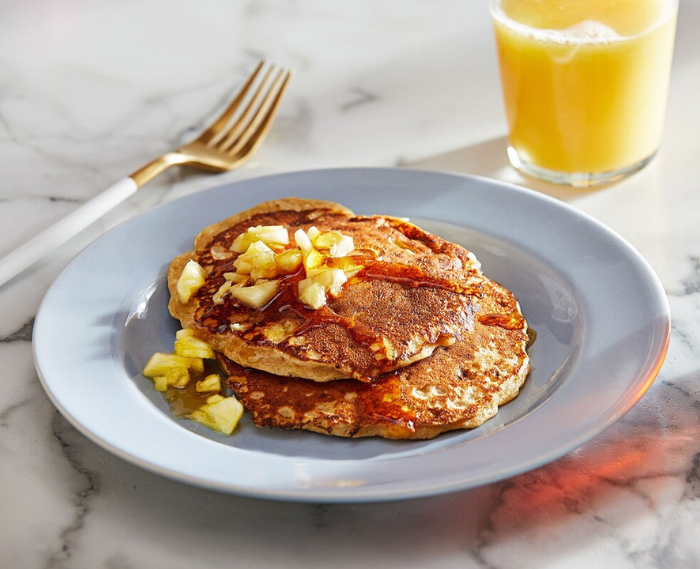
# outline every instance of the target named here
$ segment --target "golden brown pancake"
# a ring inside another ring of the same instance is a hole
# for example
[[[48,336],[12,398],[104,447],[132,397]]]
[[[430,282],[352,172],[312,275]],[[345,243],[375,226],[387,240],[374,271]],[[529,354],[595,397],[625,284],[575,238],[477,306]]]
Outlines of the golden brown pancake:
[[[405,368],[383,375],[371,384],[349,379],[323,383],[274,375],[261,371],[243,367],[220,355],[218,360],[228,377],[228,383],[259,427],[276,427],[284,429],[301,429],[344,437],[378,436],[393,439],[428,439],[446,431],[477,427],[496,414],[499,407],[517,396],[529,370],[527,325],[512,294],[493,281],[485,281],[473,329],[452,346],[436,349],[431,356]]]
[[[167,277],[171,293],[170,312],[187,328],[193,328],[196,335],[238,364],[278,375],[305,378],[321,382],[350,377],[370,381],[382,374],[416,362],[430,355],[436,347],[449,345],[473,328],[473,313],[483,277],[475,257],[463,248],[430,234],[403,220],[384,216],[356,216],[346,208],[331,202],[288,198],[264,203],[206,228],[195,240],[195,249],[173,260]],[[219,305],[212,300],[238,256],[229,248],[237,236],[257,225],[282,225],[289,229],[290,238],[298,228],[307,230],[313,225],[321,231],[335,230],[353,238],[355,250],[352,254],[363,268],[345,284],[338,297],[329,297],[327,305],[315,310],[305,306],[298,298],[297,284],[305,277],[303,270],[283,278],[277,295],[262,309],[250,308],[228,296]],[[176,292],[176,284],[184,267],[191,258],[196,261],[209,273],[206,282],[187,303],[182,303]],[[244,330],[232,330],[231,324],[240,325]]]

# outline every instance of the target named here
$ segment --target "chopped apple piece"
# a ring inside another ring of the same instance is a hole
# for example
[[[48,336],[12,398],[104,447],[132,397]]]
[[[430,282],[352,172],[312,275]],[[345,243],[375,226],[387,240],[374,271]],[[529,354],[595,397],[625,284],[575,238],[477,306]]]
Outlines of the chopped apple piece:
[[[277,266],[274,253],[257,254],[253,259],[253,265],[250,274],[251,279],[256,282],[262,279],[271,279],[277,276]]]
[[[190,358],[197,358],[212,359],[216,357],[214,351],[209,344],[193,335],[188,336],[184,336],[174,342],[175,354]]]
[[[298,270],[302,262],[302,255],[300,249],[296,248],[293,248],[277,254],[275,257],[275,262],[277,266],[278,273],[285,274],[291,274]]]
[[[223,304],[225,295],[229,292],[231,288],[233,283],[230,281],[225,281],[213,296],[212,299],[215,304]]]
[[[166,384],[179,389],[185,388],[189,383],[191,379],[188,369],[178,368],[173,368],[165,374]]]
[[[347,281],[347,277],[343,270],[323,267],[321,267],[307,272],[308,278],[322,285],[328,292],[334,296],[339,294],[343,284]]]
[[[347,255],[354,250],[354,243],[352,237],[343,234],[338,231],[334,230],[320,234],[315,240],[314,243],[315,247],[319,249],[328,250],[331,257],[342,257]]]
[[[154,383],[154,387],[157,391],[162,392],[166,391],[170,386],[180,389],[186,388],[191,379],[189,372],[186,368],[173,367],[164,374],[152,377]]]
[[[311,278],[307,278],[299,282],[299,299],[306,305],[313,309],[317,309],[326,304],[326,291],[322,284]]]
[[[197,382],[194,389],[198,392],[216,392],[220,391],[221,387],[221,377],[217,374],[210,374],[202,380]]]
[[[345,274],[347,278],[350,278],[358,273],[363,267],[362,263],[357,261],[362,261],[362,257],[347,256],[336,258],[333,259],[333,266],[342,270]]]
[[[231,291],[231,297],[252,308],[261,308],[267,304],[273,297],[276,293],[279,287],[279,280],[272,280],[270,281],[263,281],[254,285],[233,289]]]
[[[250,273],[255,266],[270,266],[277,267],[274,263],[274,251],[260,240],[251,244],[246,251],[237,258],[233,264],[236,268],[238,273]]]
[[[204,363],[202,358],[198,357],[189,357],[190,365],[189,370],[196,373],[204,373]]]
[[[303,255],[307,254],[314,248],[306,232],[302,229],[298,229],[294,234],[294,238],[296,243],[299,247]]]
[[[231,250],[238,253],[242,253],[248,249],[253,242],[262,242],[271,247],[277,248],[289,244],[289,237],[287,229],[282,226],[255,226],[248,229],[245,233],[241,234],[236,238],[231,246]]]
[[[233,397],[228,397],[211,403],[207,403],[192,413],[189,418],[201,424],[218,431],[225,435],[229,435],[233,432],[241,417],[243,412],[243,408],[240,402]]]
[[[191,328],[183,328],[185,329],[181,329],[176,332],[176,340],[182,339],[184,337],[194,336],[194,330]]]
[[[249,276],[246,274],[235,272],[228,272],[223,275],[226,280],[236,284],[241,283],[247,283]]]
[[[312,268],[320,266],[324,261],[324,256],[317,251],[313,246],[310,239],[303,229],[299,229],[294,233],[295,240],[301,251],[303,263],[306,271]]]
[[[320,234],[321,236],[321,232],[317,227],[313,226],[309,228],[310,229],[306,232],[309,239],[315,246],[315,240]]]
[[[167,374],[171,369],[176,368],[187,370],[192,366],[192,358],[173,354],[159,353],[155,353],[147,362],[143,370],[143,375],[150,378]]]
[[[325,258],[318,250],[312,249],[307,255],[303,257],[303,263],[306,271],[319,267],[324,264]]]
[[[184,268],[180,276],[176,285],[176,289],[181,302],[187,303],[195,292],[202,287],[205,282],[207,275],[206,271],[194,260],[190,260]]]

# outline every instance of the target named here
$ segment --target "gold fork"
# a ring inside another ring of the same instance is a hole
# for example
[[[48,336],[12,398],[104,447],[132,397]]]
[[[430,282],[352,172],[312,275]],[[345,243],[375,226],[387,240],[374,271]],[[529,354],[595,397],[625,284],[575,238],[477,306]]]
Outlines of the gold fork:
[[[274,119],[292,74],[290,70],[278,69],[261,61],[231,102],[215,121],[193,141],[175,150],[157,158],[93,198],[0,260],[0,286],[43,257],[133,194],[138,189],[171,166],[182,165],[215,172],[222,172],[234,169],[250,158],[263,141]]]

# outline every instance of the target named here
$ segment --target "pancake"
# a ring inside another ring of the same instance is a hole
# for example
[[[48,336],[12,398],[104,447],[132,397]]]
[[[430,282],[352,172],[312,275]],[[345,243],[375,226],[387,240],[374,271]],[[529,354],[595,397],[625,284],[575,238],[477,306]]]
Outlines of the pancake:
[[[438,347],[452,344],[473,328],[473,316],[483,277],[477,259],[463,248],[424,231],[404,220],[385,216],[355,216],[350,210],[332,202],[287,198],[264,203],[208,227],[196,237],[194,250],[173,259],[168,274],[171,314],[217,351],[244,367],[256,368],[276,375],[303,378],[321,382],[349,378],[370,382],[382,374],[411,364],[429,356]],[[261,309],[250,308],[228,295],[215,301],[215,297],[239,255],[230,249],[234,240],[253,226],[279,226],[287,228],[291,239],[297,229],[309,230],[313,226],[322,232],[337,231],[353,239],[355,249],[345,258],[328,260],[337,263],[350,259],[357,268],[336,297],[329,295],[326,306],[311,309],[299,300],[298,284],[306,276],[303,269],[280,279],[279,290],[269,303]],[[207,273],[206,282],[185,304],[176,293],[178,278],[189,260],[197,261]]]
[[[323,383],[278,376],[257,370],[243,367],[220,355],[219,364],[229,377],[227,382],[257,426],[307,430],[342,437],[360,437],[377,436],[392,439],[428,439],[447,431],[477,427],[496,414],[499,407],[515,397],[524,382],[529,369],[527,324],[512,293],[493,281],[485,281],[473,330],[451,346],[436,349],[431,356],[410,366],[384,375],[371,384],[349,379]]]

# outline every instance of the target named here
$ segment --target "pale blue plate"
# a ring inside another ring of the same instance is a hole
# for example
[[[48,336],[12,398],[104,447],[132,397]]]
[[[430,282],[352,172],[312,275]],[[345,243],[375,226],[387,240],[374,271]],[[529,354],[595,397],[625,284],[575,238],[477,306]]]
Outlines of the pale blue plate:
[[[474,177],[398,169],[338,169],[301,172],[247,180],[222,186],[160,206],[113,229],[84,250],[55,281],[43,300],[34,328],[35,361],[45,390],[61,413],[90,439],[126,460],[163,475],[215,490],[275,499],[326,502],[378,501],[432,495],[494,482],[543,465],[581,445],[615,422],[639,400],[659,371],[668,347],[670,320],[668,302],[659,281],[645,260],[617,234],[589,217],[556,200],[524,189]],[[384,214],[410,218],[415,224],[467,247],[481,260],[485,274],[514,291],[537,338],[530,350],[532,371],[520,395],[479,429],[444,434],[430,441],[347,440],[310,433],[258,429],[245,417],[234,436],[223,437],[193,423],[173,418],[161,396],[139,372],[153,351],[170,351],[178,324],[167,313],[166,269],[171,258],[191,248],[194,236],[205,226],[262,201],[287,196],[318,198],[340,202],[361,214]]]

